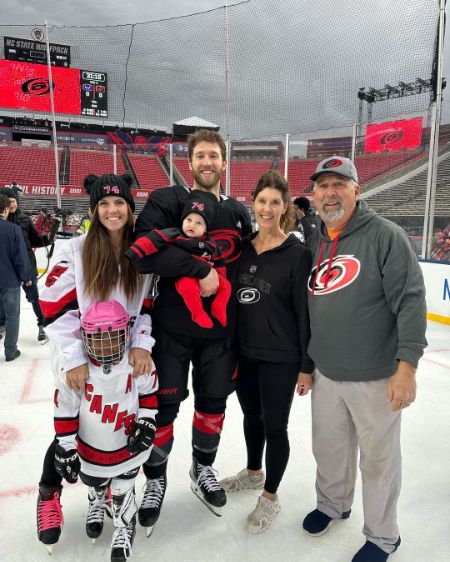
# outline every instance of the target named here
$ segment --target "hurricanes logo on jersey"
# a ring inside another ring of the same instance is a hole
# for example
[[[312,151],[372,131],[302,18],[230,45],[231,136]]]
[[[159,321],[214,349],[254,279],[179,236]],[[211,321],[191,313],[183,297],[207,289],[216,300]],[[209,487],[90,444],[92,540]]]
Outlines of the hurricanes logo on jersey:
[[[361,265],[360,261],[352,255],[339,255],[333,259],[331,268],[328,275],[328,283],[326,283],[327,274],[329,259],[325,260],[319,265],[313,268],[309,277],[308,286],[309,291],[312,291],[314,280],[316,280],[316,284],[314,288],[314,296],[329,294],[335,292],[344,288],[351,284],[358,276],[360,271]],[[316,279],[316,274],[319,267],[319,271]]]

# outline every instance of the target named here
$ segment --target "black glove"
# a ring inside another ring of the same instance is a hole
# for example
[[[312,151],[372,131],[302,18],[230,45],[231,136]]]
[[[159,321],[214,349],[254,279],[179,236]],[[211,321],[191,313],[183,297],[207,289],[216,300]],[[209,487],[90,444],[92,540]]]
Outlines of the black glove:
[[[80,470],[80,460],[77,451],[74,449],[67,451],[60,445],[56,445],[54,462],[57,473],[69,483],[74,483],[77,481]]]
[[[136,420],[133,434],[128,437],[127,444],[128,451],[132,454],[136,454],[148,450],[151,446],[153,442],[156,430],[155,420],[146,418]]]

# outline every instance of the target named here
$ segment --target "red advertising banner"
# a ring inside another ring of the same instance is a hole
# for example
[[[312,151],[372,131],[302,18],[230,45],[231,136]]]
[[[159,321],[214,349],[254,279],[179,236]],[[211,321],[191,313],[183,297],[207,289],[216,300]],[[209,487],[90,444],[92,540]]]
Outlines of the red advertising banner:
[[[412,119],[381,123],[367,126],[365,144],[365,153],[377,153],[385,151],[414,150],[420,147],[422,140],[422,123],[423,119],[421,117]]]
[[[0,107],[36,111],[50,112],[50,91],[47,66],[40,64],[35,64],[5,60],[0,60]],[[80,84],[80,70],[76,69],[60,67],[52,67],[52,78],[54,95],[55,113],[81,115]]]

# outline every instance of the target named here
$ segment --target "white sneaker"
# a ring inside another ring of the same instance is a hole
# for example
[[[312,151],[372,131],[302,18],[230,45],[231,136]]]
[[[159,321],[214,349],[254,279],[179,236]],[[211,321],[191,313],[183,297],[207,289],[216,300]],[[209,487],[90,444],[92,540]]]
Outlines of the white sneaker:
[[[264,488],[265,479],[265,475],[261,474],[257,476],[251,476],[248,472],[247,468],[244,469],[232,476],[226,478],[220,481],[220,484],[226,492],[234,492],[244,490],[260,490]]]
[[[246,528],[249,533],[258,534],[267,530],[281,509],[278,499],[272,501],[260,495],[255,509],[247,518],[247,523]]]

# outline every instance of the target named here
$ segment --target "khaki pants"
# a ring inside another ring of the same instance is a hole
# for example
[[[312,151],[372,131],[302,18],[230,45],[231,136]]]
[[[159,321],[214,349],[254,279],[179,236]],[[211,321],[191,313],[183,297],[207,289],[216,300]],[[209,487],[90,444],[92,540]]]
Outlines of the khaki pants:
[[[313,451],[317,465],[316,489],[317,493],[317,508],[334,519],[351,508],[355,488],[357,455],[359,447],[362,485],[364,520],[363,532],[369,540],[387,552],[391,552],[399,536],[397,521],[397,502],[401,487],[401,461],[400,438],[401,412],[392,412],[387,396],[388,379],[363,382],[340,382],[331,380],[316,370],[314,374],[314,386],[312,394],[312,425]]]

